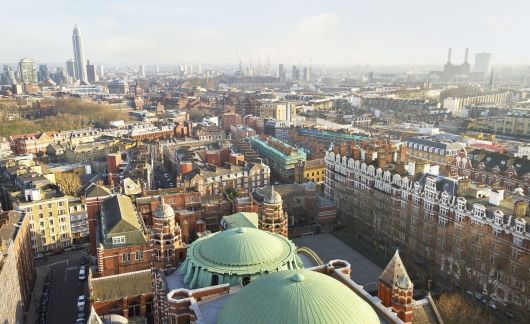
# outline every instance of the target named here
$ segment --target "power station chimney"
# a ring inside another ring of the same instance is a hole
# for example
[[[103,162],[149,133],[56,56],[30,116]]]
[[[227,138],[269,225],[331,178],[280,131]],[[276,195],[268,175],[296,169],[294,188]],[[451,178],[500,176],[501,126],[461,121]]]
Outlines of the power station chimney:
[[[465,53],[464,63],[468,63],[468,60],[469,48],[466,48]]]
[[[448,56],[447,63],[450,64],[451,62],[452,49],[450,47],[448,51]]]

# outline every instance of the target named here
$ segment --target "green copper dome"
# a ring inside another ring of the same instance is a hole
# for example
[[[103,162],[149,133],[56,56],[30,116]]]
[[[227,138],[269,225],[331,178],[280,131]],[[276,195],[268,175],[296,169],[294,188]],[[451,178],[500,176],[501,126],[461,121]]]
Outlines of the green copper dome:
[[[346,286],[334,278],[317,272],[306,270],[289,270],[273,273],[262,277],[242,289],[226,302],[219,312],[217,324],[226,324],[249,323],[257,324],[262,323],[276,323],[303,324],[307,323],[318,324],[338,324],[342,323],[353,324],[357,323],[368,324],[379,324],[380,320],[371,306]]]
[[[225,266],[251,266],[269,263],[284,258],[289,255],[291,251],[286,241],[271,233],[251,228],[245,228],[241,227],[224,231],[200,243],[199,248],[193,251],[198,252],[198,256],[218,265]]]
[[[300,268],[304,266],[296,253],[296,247],[290,240],[283,236],[253,228],[245,228],[239,227],[207,235],[189,245],[186,259],[180,269],[181,273],[184,274],[184,282],[191,288],[205,287],[218,284],[227,283],[231,285],[245,284],[263,274],[283,270]]]

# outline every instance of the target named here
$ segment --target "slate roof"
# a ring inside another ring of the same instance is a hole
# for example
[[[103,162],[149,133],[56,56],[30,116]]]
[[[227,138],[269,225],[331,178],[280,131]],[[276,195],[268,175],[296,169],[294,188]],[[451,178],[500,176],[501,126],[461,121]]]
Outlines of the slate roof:
[[[108,196],[112,194],[110,190],[107,188],[103,186],[94,183],[90,183],[83,191],[83,187],[81,190],[84,194],[85,198],[89,198],[100,197]]]
[[[125,244],[121,244],[120,246],[147,244],[147,242],[143,232],[143,228],[139,221],[138,216],[130,198],[120,195],[115,195],[106,199],[101,206],[100,217],[101,236],[103,245],[107,247],[113,247],[112,241],[112,237],[119,236],[125,236]]]
[[[119,299],[130,296],[137,296],[143,294],[151,294],[152,292],[151,279],[152,281],[151,273],[151,269],[137,271],[116,275],[94,278],[90,282],[92,289],[92,296],[95,302],[100,302]]]

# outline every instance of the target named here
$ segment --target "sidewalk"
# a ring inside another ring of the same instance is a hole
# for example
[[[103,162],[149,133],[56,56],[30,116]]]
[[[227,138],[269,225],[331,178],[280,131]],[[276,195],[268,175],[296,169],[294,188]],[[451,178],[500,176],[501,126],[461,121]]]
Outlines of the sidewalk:
[[[42,293],[45,280],[47,275],[49,271],[49,267],[43,266],[45,267],[38,267],[36,270],[36,275],[35,284],[33,289],[29,307],[27,315],[25,321],[26,324],[36,324],[38,320],[38,311],[40,306]]]

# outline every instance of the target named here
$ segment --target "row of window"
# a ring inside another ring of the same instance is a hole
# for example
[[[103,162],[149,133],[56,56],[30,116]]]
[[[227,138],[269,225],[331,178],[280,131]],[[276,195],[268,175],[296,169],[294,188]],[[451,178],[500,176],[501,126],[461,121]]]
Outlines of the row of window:
[[[132,261],[132,255],[134,255],[136,261],[142,261],[144,258],[144,252],[142,251],[137,251],[134,253],[129,253],[129,252],[121,254],[122,258],[122,263],[128,263]]]

